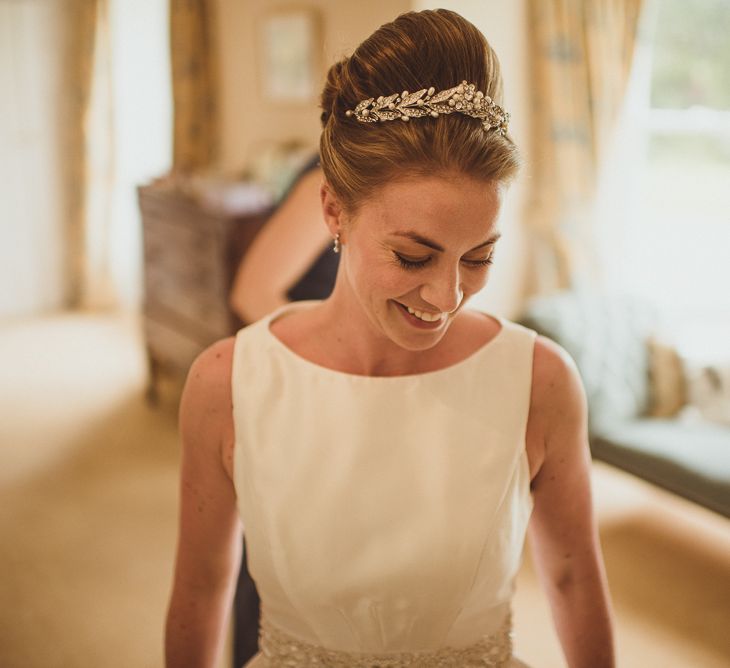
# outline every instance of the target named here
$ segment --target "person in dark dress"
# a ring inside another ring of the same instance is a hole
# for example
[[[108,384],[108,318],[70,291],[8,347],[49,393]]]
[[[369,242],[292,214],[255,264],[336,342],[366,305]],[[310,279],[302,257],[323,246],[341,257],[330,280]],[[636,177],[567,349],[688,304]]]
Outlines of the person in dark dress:
[[[287,301],[298,301],[327,298],[333,290],[340,256],[332,252],[331,238],[322,218],[319,196],[319,184],[321,180],[319,156],[315,155],[299,172],[283,196],[271,217],[254,241],[243,259],[231,292],[230,304],[244,322],[254,322]],[[259,597],[247,567],[245,537],[244,533],[243,550],[233,607],[233,668],[240,668],[258,651]]]
[[[231,307],[245,323],[252,323],[288,302],[327,298],[333,289],[338,265],[338,255],[332,252],[332,242],[322,217],[319,193],[322,177],[317,154],[301,168],[271,216],[254,240],[242,260],[232,287],[229,300]]]

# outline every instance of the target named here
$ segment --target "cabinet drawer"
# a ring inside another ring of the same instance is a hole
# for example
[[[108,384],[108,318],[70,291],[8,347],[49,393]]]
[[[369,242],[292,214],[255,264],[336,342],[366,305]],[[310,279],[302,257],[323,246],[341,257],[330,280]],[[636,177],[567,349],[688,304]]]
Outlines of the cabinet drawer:
[[[153,252],[159,252],[163,250],[172,250],[184,253],[208,253],[214,251],[217,245],[218,227],[215,220],[204,224],[200,221],[193,225],[176,224],[172,221],[167,221],[156,219],[147,224],[144,229],[144,238],[145,248]]]
[[[157,226],[161,224],[172,225],[178,230],[189,230],[193,234],[197,231],[204,231],[210,222],[214,222],[216,217],[201,209],[197,203],[189,198],[173,191],[157,191],[153,188],[142,188],[139,192],[139,203],[143,218],[146,226]]]
[[[228,332],[230,319],[226,293],[222,286],[221,268],[212,271],[202,268],[195,269],[187,272],[167,271],[164,267],[154,264],[148,264],[145,269],[145,297],[147,302],[160,304],[166,309],[199,324],[202,330],[225,334]]]
[[[215,229],[175,228],[164,225],[150,225],[144,228],[144,264],[178,275],[188,275],[192,273],[203,279],[202,275],[208,268],[214,268],[224,260],[224,255],[220,248]]]

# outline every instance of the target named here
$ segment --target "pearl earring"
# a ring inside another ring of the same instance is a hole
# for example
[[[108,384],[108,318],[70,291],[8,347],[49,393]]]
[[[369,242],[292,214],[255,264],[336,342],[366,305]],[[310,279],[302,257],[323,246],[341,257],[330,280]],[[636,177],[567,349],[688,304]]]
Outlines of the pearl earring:
[[[335,253],[339,253],[340,251],[340,234],[338,233],[335,238],[334,241],[333,252]]]

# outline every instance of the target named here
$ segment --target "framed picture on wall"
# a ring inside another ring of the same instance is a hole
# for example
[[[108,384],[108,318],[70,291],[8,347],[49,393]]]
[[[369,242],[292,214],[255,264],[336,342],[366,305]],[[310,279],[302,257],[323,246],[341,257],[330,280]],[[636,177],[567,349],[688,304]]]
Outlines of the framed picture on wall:
[[[260,79],[263,95],[273,101],[312,101],[317,91],[320,49],[320,18],[316,10],[302,8],[273,11],[265,15],[260,24]]]

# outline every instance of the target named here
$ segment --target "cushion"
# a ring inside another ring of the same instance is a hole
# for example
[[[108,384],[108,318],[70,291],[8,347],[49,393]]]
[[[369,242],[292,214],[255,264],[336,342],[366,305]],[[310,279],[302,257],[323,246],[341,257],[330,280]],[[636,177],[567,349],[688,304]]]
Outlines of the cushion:
[[[681,356],[673,345],[654,336],[650,336],[647,342],[649,361],[649,403],[647,415],[654,417],[669,417],[678,415],[687,402],[687,391],[684,365]]]
[[[644,301],[629,296],[589,290],[560,292],[535,298],[528,303],[520,322],[553,340],[564,348],[575,361],[583,380],[589,406],[589,426],[592,432],[601,424],[627,420],[645,414],[649,406],[649,363],[646,340],[657,325],[658,313]]]
[[[730,361],[697,362],[687,357],[683,357],[683,367],[685,372],[689,405],[696,409],[701,416],[706,420],[730,427]]]

